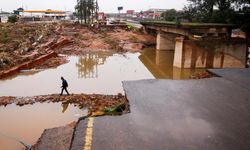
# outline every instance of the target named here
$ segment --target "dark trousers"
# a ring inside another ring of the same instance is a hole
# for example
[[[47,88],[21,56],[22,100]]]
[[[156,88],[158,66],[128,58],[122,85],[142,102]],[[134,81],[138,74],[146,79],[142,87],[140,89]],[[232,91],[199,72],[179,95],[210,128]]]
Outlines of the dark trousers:
[[[67,91],[67,87],[62,87],[61,93],[60,96],[61,94],[62,96],[64,89],[69,96],[69,92]]]

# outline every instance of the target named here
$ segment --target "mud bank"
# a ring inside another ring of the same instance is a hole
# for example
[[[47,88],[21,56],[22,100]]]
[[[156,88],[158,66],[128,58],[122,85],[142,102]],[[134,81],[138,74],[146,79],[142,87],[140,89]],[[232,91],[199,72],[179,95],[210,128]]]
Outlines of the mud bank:
[[[67,24],[68,25],[63,25],[59,31],[60,31],[60,35],[72,40],[72,44],[66,46],[58,50],[57,52],[60,53],[71,55],[81,55],[89,51],[111,51],[109,50],[115,51],[113,50],[121,52],[119,51],[125,52],[129,51],[136,52],[140,51],[145,47],[153,45],[157,44],[156,43],[156,38],[153,36],[146,34],[143,33],[139,31],[135,31],[127,29],[126,28],[117,26],[112,28],[104,28],[102,27],[98,28],[94,28],[83,26],[79,26]]]
[[[61,102],[63,106],[64,105],[73,104],[81,109],[82,108],[87,108],[88,110],[88,115],[93,116],[105,115],[105,114],[109,115],[113,115],[113,112],[116,113],[116,109],[120,109],[118,113],[117,114],[129,111],[127,98],[121,94],[115,95],[110,95],[90,94],[74,94],[66,96],[61,96],[57,94],[53,94],[51,95],[45,95],[29,97],[14,97],[8,96],[0,97],[0,106],[6,106],[10,104],[14,103],[19,106],[30,105],[31,105],[37,102],[44,103],[54,103]]]
[[[64,61],[62,58],[54,60],[49,58],[57,58],[57,54],[78,55],[83,55],[87,52],[94,51],[114,51],[125,52],[129,51],[136,52],[140,51],[144,48],[151,45],[155,45],[156,41],[155,37],[143,33],[139,31],[130,30],[124,27],[114,26],[111,28],[106,28],[102,27],[98,28],[93,28],[85,26],[61,23],[55,24],[39,24],[36,26],[28,24],[20,24],[16,25],[0,26],[2,39],[0,40],[0,79],[13,75],[23,69],[39,68],[39,64],[43,66],[43,68],[55,67],[67,62],[65,58]],[[17,30],[21,33],[11,31],[14,27],[19,27],[23,30]],[[16,35],[22,33],[25,35],[22,37]],[[1,49],[6,46],[8,46],[6,50]],[[12,47],[16,45],[16,47]]]
[[[63,37],[62,37],[57,40],[50,41],[41,47],[45,48],[45,51],[43,51],[47,54],[40,55],[36,53],[31,54],[33,55],[28,56],[29,60],[28,58],[29,61],[23,63],[5,71],[1,71],[0,74],[0,79],[13,75],[17,73],[21,70],[36,68],[36,66],[42,65],[44,67],[42,68],[47,68],[51,66],[54,67],[57,65],[62,65],[60,64],[66,63],[66,60],[57,61],[57,63],[56,63],[52,61],[50,66],[50,62],[46,62],[47,60],[54,57],[58,57],[58,55],[54,50],[67,44],[71,41]],[[44,63],[45,62],[47,63]]]

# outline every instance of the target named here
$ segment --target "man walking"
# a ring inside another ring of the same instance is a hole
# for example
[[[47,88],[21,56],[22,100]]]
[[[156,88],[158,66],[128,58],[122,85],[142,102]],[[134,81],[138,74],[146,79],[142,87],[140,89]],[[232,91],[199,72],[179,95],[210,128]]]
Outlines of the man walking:
[[[62,83],[62,87],[60,88],[62,88],[60,96],[61,94],[62,96],[64,89],[66,91],[69,96],[69,94],[67,90],[68,84],[66,80],[62,77],[61,76]]]

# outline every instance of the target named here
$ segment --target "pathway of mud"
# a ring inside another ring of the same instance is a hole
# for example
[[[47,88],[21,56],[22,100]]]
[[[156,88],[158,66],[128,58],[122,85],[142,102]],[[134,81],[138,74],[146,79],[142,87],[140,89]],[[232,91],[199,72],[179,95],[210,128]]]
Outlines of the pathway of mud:
[[[43,103],[53,103],[62,102],[63,106],[64,104],[66,109],[68,104],[72,104],[80,108],[80,109],[84,108],[88,108],[88,115],[91,116],[98,116],[107,114],[108,115],[112,115],[121,114],[124,112],[128,112],[129,110],[128,105],[129,107],[128,102],[124,96],[120,93],[116,95],[111,95],[89,94],[76,94],[60,96],[59,94],[45,95],[36,96],[30,97],[14,97],[8,96],[0,97],[0,106],[6,106],[10,104],[14,103],[19,106],[30,105],[31,105],[38,102]]]

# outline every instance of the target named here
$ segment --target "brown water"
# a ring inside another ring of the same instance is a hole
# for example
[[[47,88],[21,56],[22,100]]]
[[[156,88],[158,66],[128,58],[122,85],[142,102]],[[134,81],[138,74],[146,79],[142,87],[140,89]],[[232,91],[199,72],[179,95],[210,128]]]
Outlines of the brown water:
[[[159,51],[157,52],[153,49],[147,49],[142,53],[124,53],[102,52],[90,53],[84,56],[79,57],[73,56],[68,57],[70,62],[53,69],[29,71],[23,71],[17,75],[4,80],[0,80],[0,96],[24,96],[43,95],[55,93],[59,93],[60,91],[61,82],[60,77],[62,76],[69,82],[69,93],[85,93],[112,94],[123,93],[122,82],[128,80],[151,79],[155,78],[168,79],[186,79],[195,72],[201,70],[189,69],[179,69],[173,67],[173,51]],[[34,144],[46,128],[51,128],[59,126],[63,126],[78,119],[79,115],[82,115],[87,113],[72,106],[69,106],[66,112],[62,114],[62,107],[60,103],[56,104],[37,104],[21,107],[19,107],[12,105],[5,107],[0,107],[0,117],[1,121],[0,126],[0,134],[3,134],[21,139],[29,144]],[[14,141],[0,135],[0,149],[9,149],[20,148],[21,145]]]
[[[33,71],[23,72],[16,76],[16,77],[4,80],[0,80],[0,96],[29,96],[56,93],[60,92],[61,81],[60,78],[62,76],[69,82],[69,93],[87,93],[112,94],[123,93],[122,82],[128,80],[150,79],[154,78],[161,79],[188,79],[190,75],[197,71],[203,71],[198,69],[181,69],[173,67],[173,59],[174,51],[160,51],[156,53],[154,49],[147,49],[142,53],[124,53],[120,54],[109,52],[101,52],[91,53],[81,57],[67,57],[70,61],[69,63],[62,65],[54,69],[49,69],[42,71]]]
[[[205,71],[205,69],[200,69],[196,68],[190,69],[182,69],[175,67],[173,67],[174,55],[174,51],[156,51],[155,49],[147,48],[149,49],[145,49],[139,57],[140,60],[150,72],[156,79],[173,79],[177,80],[184,79],[189,79],[191,75],[196,74],[194,73]]]
[[[57,127],[66,125],[74,121],[77,121],[80,116],[85,116],[87,112],[86,110],[81,110],[69,104],[66,111],[62,112],[63,106],[59,103],[45,103],[41,104],[37,103],[33,105],[28,105],[21,107],[17,106],[13,104],[6,107],[0,106],[0,117],[1,121],[0,126],[0,150],[7,150],[20,149],[24,147],[13,138],[20,140],[28,144],[35,144],[35,143],[41,135],[44,129],[49,128]]]

